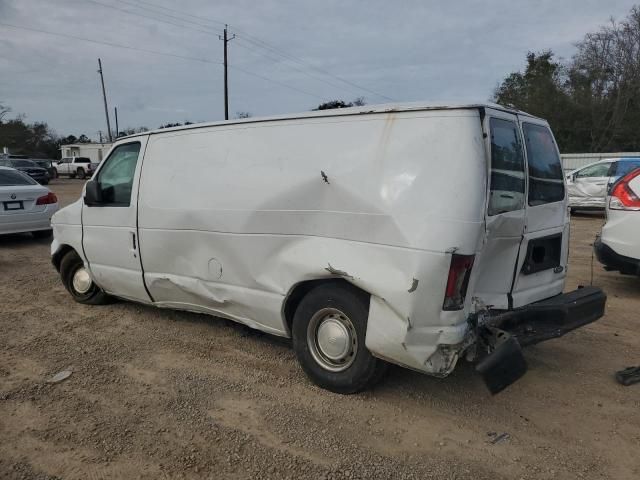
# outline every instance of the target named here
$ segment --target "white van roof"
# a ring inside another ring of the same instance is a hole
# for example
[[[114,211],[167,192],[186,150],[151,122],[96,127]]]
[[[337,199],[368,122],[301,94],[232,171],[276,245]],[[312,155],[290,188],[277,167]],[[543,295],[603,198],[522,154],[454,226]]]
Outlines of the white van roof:
[[[537,118],[525,112],[501,105],[489,102],[471,103],[457,103],[439,102],[435,103],[423,102],[406,102],[404,103],[391,103],[353,107],[322,110],[315,110],[296,113],[262,117],[252,117],[244,119],[235,119],[226,121],[206,122],[175,127],[156,129],[119,138],[119,141],[125,138],[199,128],[246,123],[253,123],[280,120],[288,120],[309,118],[343,116],[364,114],[432,110],[472,109],[483,108],[489,108],[507,112]]]

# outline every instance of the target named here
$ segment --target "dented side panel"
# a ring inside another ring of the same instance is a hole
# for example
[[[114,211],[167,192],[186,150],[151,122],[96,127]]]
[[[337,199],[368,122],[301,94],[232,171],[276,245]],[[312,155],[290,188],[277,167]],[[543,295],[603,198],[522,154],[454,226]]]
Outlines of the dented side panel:
[[[477,110],[390,113],[339,118],[324,118],[234,125],[173,132],[151,136],[146,150],[139,195],[139,240],[146,285],[157,305],[219,314],[278,335],[289,335],[281,307],[291,289],[301,282],[314,279],[342,278],[372,294],[372,300],[366,344],[374,354],[422,371],[445,375],[454,366],[457,355],[440,349],[439,344],[458,345],[466,338],[470,300],[462,311],[442,312],[442,304],[452,252],[472,255],[481,244],[485,190],[486,168],[483,138]]]

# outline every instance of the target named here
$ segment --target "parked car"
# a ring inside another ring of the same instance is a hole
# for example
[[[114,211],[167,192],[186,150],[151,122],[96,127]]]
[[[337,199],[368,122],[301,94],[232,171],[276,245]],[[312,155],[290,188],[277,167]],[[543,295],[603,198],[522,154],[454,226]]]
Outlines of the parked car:
[[[33,162],[37,164],[38,167],[44,168],[47,170],[50,179],[54,179],[58,177],[57,171],[54,165],[53,164],[54,160],[44,159],[32,159]]]
[[[606,204],[606,199],[608,191],[613,183],[630,171],[636,168],[640,167],[640,158],[634,157],[623,158],[604,159],[573,171],[566,175],[566,180],[569,197],[569,205],[572,211],[578,209],[604,209]]]
[[[51,217],[58,209],[58,203],[56,195],[47,188],[39,184],[29,176],[16,169],[0,166],[0,234],[31,232],[36,238],[51,237]]]
[[[492,393],[500,391],[527,372],[521,347],[559,336],[603,316],[606,295],[596,286],[563,294],[568,260],[569,220],[563,174],[557,147],[547,121],[505,107],[489,104],[438,106],[410,104],[322,111],[279,117],[195,125],[147,132],[118,140],[79,200],[58,212],[53,219],[52,259],[67,290],[78,303],[101,304],[110,295],[167,308],[181,309],[226,317],[277,336],[292,337],[297,359],[312,381],[334,392],[351,393],[364,389],[382,377],[387,361],[442,378],[451,373],[460,358],[474,361]]]
[[[25,159],[21,159],[7,158],[9,159],[0,160],[0,166],[8,167],[16,169],[25,173],[39,183],[45,185],[49,183],[49,175],[46,169],[38,166],[37,164],[30,160]]]
[[[602,229],[601,234],[596,240],[594,247],[597,258],[603,264],[607,270],[615,270],[625,274],[640,275],[640,167],[624,176],[613,185],[608,200],[606,210],[607,220]]]
[[[99,164],[91,162],[90,158],[84,157],[64,157],[55,166],[58,176],[67,175],[71,178],[78,178],[83,179],[92,176]]]

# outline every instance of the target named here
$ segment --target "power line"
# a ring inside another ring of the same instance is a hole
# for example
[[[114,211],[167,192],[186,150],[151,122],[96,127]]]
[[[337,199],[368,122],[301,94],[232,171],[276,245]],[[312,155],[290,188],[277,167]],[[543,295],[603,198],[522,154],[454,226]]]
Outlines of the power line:
[[[272,46],[265,42],[244,32],[236,27],[235,30],[240,33],[239,37],[261,48],[270,50],[279,55],[292,61],[307,67],[325,75],[330,76],[361,91],[365,91],[387,100],[394,101],[394,99],[345,79],[313,65],[301,59]]]
[[[106,4],[96,0],[86,0],[100,5],[104,7],[111,8],[140,17],[158,21],[172,25],[193,30],[194,31],[211,35],[216,35],[213,31],[197,29],[187,26],[144,15],[114,6]],[[148,9],[126,0],[114,0],[121,3],[158,15],[162,15],[183,22],[192,24],[209,29],[214,29],[209,25],[205,24]],[[289,68],[336,88],[344,89],[344,85],[338,85],[327,80],[319,76],[312,74],[290,64],[284,64]],[[268,59],[274,62],[282,63],[282,60],[260,52],[246,45],[239,45],[245,49],[251,51]],[[151,5],[156,8],[161,8],[187,16],[192,16],[181,12],[140,0],[137,0],[141,3]],[[253,44],[264,50],[270,51],[272,47],[267,48],[243,37],[243,41]],[[289,58],[287,54],[276,52],[277,54],[286,59],[296,61],[293,57]],[[361,92],[363,88],[356,86],[355,93]]]
[[[65,38],[89,42],[102,45],[147,53],[157,55],[183,59],[218,65],[222,65],[222,62],[214,62],[206,59],[181,55],[134,47],[110,42],[100,41],[72,35],[42,30],[29,27],[19,26],[6,23],[0,21],[0,25],[16,29],[31,31]]]
[[[188,29],[211,35],[215,35],[216,34],[208,30],[198,29],[169,21],[145,15],[122,8],[118,7],[114,5],[106,4],[96,0],[85,0],[103,7],[112,9],[143,18],[149,19],[170,25]]]
[[[335,88],[344,90],[346,88],[342,85],[339,85],[324,78],[313,74],[293,65],[283,63],[282,59],[274,57],[267,53],[258,50],[252,47],[251,44],[242,44],[247,41],[242,37],[237,37],[236,40],[238,40],[237,46],[238,46],[257,55],[268,59],[277,64],[282,64],[291,69],[318,81],[322,82]],[[361,90],[350,90],[353,92],[361,92]]]
[[[88,42],[96,44],[136,51],[162,56],[170,57],[216,65],[222,65],[222,62],[216,62],[201,58],[192,57],[146,49],[108,42],[100,41],[72,35],[65,34],[27,27],[0,22],[0,25],[16,29],[29,31],[66,38]],[[313,97],[322,99],[322,97],[277,80],[267,77],[233,65],[229,65],[229,67],[249,75],[271,82]]]
[[[121,3],[129,5],[144,11],[148,11],[152,13],[162,15],[168,18],[176,19],[177,20],[210,29],[215,29],[209,24],[203,23],[185,19],[172,15],[162,12],[151,10],[147,7],[142,7],[136,3],[131,3],[130,1],[122,0],[115,0]],[[182,12],[157,5],[152,4],[141,0],[138,0],[138,2],[144,4],[149,5],[157,9],[165,9],[172,12],[177,13],[184,16],[192,16]],[[211,22],[218,23],[222,26],[226,25],[222,22],[213,21]],[[200,17],[193,16],[193,18],[200,20]]]
[[[326,98],[317,95],[304,90],[270,78],[244,69],[235,65],[229,64],[229,67],[249,75],[269,81],[286,87],[307,95],[324,101]]]
[[[144,15],[114,6],[109,5],[95,0],[87,0],[87,1],[109,8],[113,8],[120,11],[141,17],[159,21],[165,23],[211,35],[216,35],[211,31],[206,31],[198,29],[194,29],[185,25],[181,25],[171,22],[169,22]],[[255,74],[247,70],[242,69],[234,65],[233,68],[249,75],[252,75],[278,84],[316,98],[323,98],[321,97],[285,83],[271,79],[267,77]],[[328,82],[322,78],[316,77],[305,72],[290,65],[287,66],[326,83],[336,88],[344,88]],[[117,0],[131,5],[133,5],[129,2],[126,2],[122,0]],[[248,48],[245,45],[244,48]]]
[[[274,53],[288,60],[299,64],[327,76],[331,77],[360,91],[364,91],[382,98],[393,101],[394,99],[385,95],[338,76],[309,63],[282,50],[256,37],[249,34],[241,29],[234,27],[235,31],[241,34],[240,37],[246,41],[253,44],[259,48],[272,51]],[[162,9],[170,12],[179,14],[185,17],[189,17],[201,20],[202,18],[184,12],[159,5],[152,2],[141,0],[133,0],[139,3],[151,6],[156,9]],[[195,22],[163,13],[151,10],[145,7],[136,6],[136,8],[149,11],[155,14],[165,15],[179,20],[183,22],[188,22],[205,28],[208,26],[199,22]],[[222,25],[226,23],[213,19],[209,20],[210,21]],[[122,3],[133,5],[132,3],[124,0],[116,0]],[[100,3],[93,0],[89,0],[95,3]],[[183,26],[185,29],[190,27]],[[291,65],[286,65],[291,68]]]

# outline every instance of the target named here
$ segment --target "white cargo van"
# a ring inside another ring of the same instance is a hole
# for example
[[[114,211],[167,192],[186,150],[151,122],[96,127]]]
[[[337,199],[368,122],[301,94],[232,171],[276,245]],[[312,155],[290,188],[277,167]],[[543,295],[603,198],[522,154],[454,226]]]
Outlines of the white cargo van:
[[[430,106],[421,103],[309,112],[296,115],[195,125],[151,132],[119,139],[84,190],[83,197],[54,216],[53,262],[74,299],[83,303],[103,303],[108,295],[159,306],[226,317],[277,336],[292,337],[294,348],[303,369],[316,384],[340,393],[360,391],[381,377],[387,361],[444,378],[462,357],[475,361],[492,393],[501,390],[527,371],[520,346],[555,337],[601,317],[606,297],[598,288],[585,288],[562,295],[567,267],[569,221],[564,181],[558,151],[546,121],[492,104]]]

